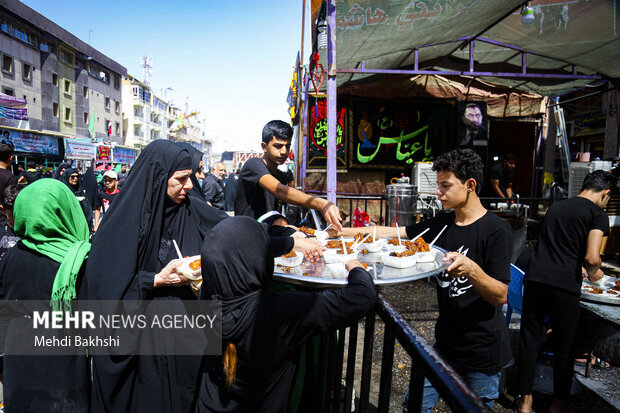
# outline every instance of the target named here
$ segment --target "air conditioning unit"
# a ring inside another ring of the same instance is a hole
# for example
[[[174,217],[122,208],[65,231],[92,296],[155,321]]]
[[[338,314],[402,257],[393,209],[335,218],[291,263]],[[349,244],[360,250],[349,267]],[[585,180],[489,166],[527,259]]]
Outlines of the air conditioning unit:
[[[436,172],[432,170],[432,163],[428,162],[416,162],[412,168],[412,185],[415,186],[419,197],[423,199],[434,195],[437,185]],[[419,199],[416,206],[418,211],[419,211],[428,207]]]
[[[571,162],[569,172],[568,197],[570,198],[578,195],[586,175],[591,172],[597,170],[602,170],[609,171],[612,167],[612,161],[605,161],[595,160],[597,161],[585,162]]]

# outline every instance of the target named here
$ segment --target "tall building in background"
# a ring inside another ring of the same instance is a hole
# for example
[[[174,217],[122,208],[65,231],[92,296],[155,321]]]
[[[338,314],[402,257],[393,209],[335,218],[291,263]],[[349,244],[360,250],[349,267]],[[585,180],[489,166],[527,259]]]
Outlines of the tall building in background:
[[[0,5],[0,55],[2,60],[1,93],[26,100],[28,123],[14,124],[5,119],[3,125],[45,132],[59,132],[70,137],[91,138],[110,143],[122,143],[121,84],[121,76],[126,75],[126,68],[90,46],[37,12],[15,0],[4,0]],[[88,130],[92,122],[94,137]]]

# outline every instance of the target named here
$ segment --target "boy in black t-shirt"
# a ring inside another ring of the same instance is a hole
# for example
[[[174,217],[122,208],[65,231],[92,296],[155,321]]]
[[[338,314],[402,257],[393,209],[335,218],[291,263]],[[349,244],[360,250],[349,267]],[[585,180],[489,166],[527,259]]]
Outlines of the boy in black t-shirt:
[[[457,149],[438,157],[432,167],[437,173],[437,185],[436,193],[445,210],[455,210],[425,221],[399,229],[401,238],[411,238],[430,227],[425,238],[432,239],[446,228],[435,244],[449,251],[445,257],[446,261],[453,260],[446,271],[436,277],[439,315],[435,328],[436,348],[490,408],[499,396],[499,380],[502,368],[512,361],[508,332],[501,308],[506,299],[510,277],[510,262],[512,247],[512,231],[507,223],[483,207],[478,196],[483,178],[483,165],[480,157],[472,149]],[[439,395],[426,379],[422,411],[429,411],[436,404]],[[395,227],[377,227],[377,236],[394,237],[398,235]],[[373,228],[346,228],[342,235],[352,235],[358,232],[373,233]]]
[[[105,189],[98,192],[95,204],[95,209],[94,213],[95,217],[94,222],[94,231],[96,232],[101,221],[102,217],[101,217],[109,208],[119,192],[118,185],[118,177],[115,171],[109,170],[103,176],[103,180],[105,185]]]
[[[264,152],[263,158],[253,158],[247,161],[241,170],[237,185],[237,195],[235,203],[235,215],[245,215],[256,219],[271,210],[279,210],[278,201],[289,203],[302,207],[316,210],[321,212],[327,222],[337,229],[342,230],[340,213],[338,207],[325,199],[308,195],[292,187],[293,177],[291,171],[283,172],[279,170],[278,166],[283,164],[289,156],[293,130],[290,125],[282,121],[275,120],[267,123],[263,129],[261,146]]]
[[[575,338],[580,310],[579,306],[582,278],[582,266],[586,269],[589,281],[596,281],[602,277],[600,251],[603,236],[609,235],[609,219],[603,209],[609,200],[618,180],[611,173],[598,170],[585,176],[580,195],[554,204],[547,212],[541,226],[539,239],[529,258],[525,270],[519,353],[519,392],[522,396],[516,400],[520,412],[529,412],[532,405],[532,390],[536,357],[542,338],[544,320],[549,314],[553,330],[553,351],[554,401],[550,408],[551,412],[572,410],[568,403],[573,375]]]

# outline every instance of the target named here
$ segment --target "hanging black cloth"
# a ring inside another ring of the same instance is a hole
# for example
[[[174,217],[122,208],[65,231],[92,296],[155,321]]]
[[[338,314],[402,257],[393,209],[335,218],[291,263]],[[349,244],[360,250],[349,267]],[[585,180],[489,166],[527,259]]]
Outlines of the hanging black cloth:
[[[110,209],[94,237],[86,272],[88,298],[92,300],[190,300],[195,299],[190,287],[175,287],[153,288],[154,276],[176,255],[171,240],[176,240],[183,255],[190,256],[199,254],[204,234],[218,218],[211,217],[205,202],[196,202],[195,198],[188,197],[176,205],[167,195],[167,181],[176,170],[191,169],[190,154],[174,142],[156,139],[142,151],[115,202],[115,207]],[[190,412],[196,386],[200,359],[195,357],[167,356],[95,356],[94,360],[93,401],[92,412]]]
[[[360,318],[376,302],[376,291],[369,273],[360,267],[350,271],[348,286],[339,290],[330,290],[317,293],[290,292],[268,293],[265,289],[273,278],[273,259],[269,236],[261,225],[249,217],[233,217],[219,223],[207,234],[202,249],[203,288],[199,299],[217,299],[222,301],[222,335],[224,349],[229,341],[235,345],[238,359],[236,377],[230,388],[226,387],[221,356],[206,356],[196,407],[196,412],[265,412],[274,413],[286,411],[291,384],[295,373],[294,361],[302,344],[313,335],[346,325]]]

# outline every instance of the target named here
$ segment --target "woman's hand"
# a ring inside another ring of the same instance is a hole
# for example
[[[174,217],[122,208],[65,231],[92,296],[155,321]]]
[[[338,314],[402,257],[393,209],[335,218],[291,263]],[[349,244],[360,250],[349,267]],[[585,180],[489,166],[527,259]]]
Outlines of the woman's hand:
[[[294,245],[293,250],[297,252],[301,252],[305,256],[308,261],[313,262],[321,257],[323,253],[323,246],[320,242],[315,239],[307,238],[294,238]]]
[[[154,288],[158,288],[167,286],[171,286],[175,287],[184,286],[190,285],[190,280],[181,274],[177,273],[177,268],[181,265],[182,261],[180,258],[173,260],[165,267],[158,273],[154,276]]]

